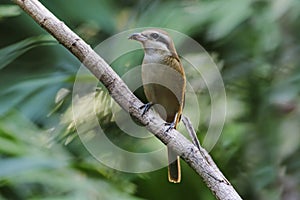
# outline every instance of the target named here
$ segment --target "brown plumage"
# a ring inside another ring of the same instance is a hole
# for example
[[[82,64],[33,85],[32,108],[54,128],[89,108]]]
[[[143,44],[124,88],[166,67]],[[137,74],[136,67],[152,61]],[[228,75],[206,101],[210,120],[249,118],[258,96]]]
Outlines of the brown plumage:
[[[142,32],[133,34],[130,38],[138,41],[142,43],[144,48],[144,53],[145,53],[142,66],[142,77],[144,92],[149,102],[154,103],[155,104],[154,108],[165,121],[169,123],[173,123],[175,129],[176,128],[181,116],[184,104],[184,99],[186,83],[185,73],[179,58],[175,49],[174,44],[170,36],[164,31],[157,29],[150,29]],[[181,176],[179,158],[170,148],[168,148],[169,168],[169,174],[168,172],[169,181],[176,183],[180,182]]]

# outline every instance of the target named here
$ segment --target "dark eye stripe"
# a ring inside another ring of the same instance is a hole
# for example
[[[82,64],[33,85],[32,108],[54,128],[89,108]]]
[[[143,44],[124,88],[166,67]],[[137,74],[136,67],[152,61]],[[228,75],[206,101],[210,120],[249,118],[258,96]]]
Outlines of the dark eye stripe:
[[[157,41],[164,43],[167,47],[169,50],[169,43],[165,38],[161,36],[161,37],[158,38]]]

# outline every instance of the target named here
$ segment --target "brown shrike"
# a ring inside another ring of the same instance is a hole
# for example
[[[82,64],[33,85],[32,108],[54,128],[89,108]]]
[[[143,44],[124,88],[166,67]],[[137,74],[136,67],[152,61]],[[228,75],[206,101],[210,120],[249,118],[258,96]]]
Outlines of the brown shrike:
[[[128,38],[141,42],[144,50],[144,56],[142,66],[142,79],[144,92],[149,103],[143,106],[145,113],[153,104],[156,112],[169,124],[171,128],[176,128],[181,118],[184,105],[184,100],[186,84],[186,79],[183,67],[175,49],[172,39],[168,34],[168,33],[159,29],[149,29],[142,32],[133,34]],[[168,158],[169,162],[168,171],[168,177],[170,182],[179,183],[181,179],[180,163],[179,156],[168,147]]]

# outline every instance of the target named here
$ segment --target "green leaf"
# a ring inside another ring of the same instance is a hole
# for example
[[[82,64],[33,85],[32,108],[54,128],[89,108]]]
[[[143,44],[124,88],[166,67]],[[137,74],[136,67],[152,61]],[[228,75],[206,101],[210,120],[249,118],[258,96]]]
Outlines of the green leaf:
[[[220,1],[214,3],[217,3],[212,15],[213,22],[209,29],[207,34],[209,39],[214,40],[220,39],[221,38],[227,35],[240,24],[248,18],[252,13],[251,6],[250,7],[251,1],[247,0],[242,1],[230,0],[231,1],[226,1],[226,4]]]
[[[0,8],[0,19],[3,18],[8,17],[12,17],[17,16],[21,14],[21,9],[16,5],[1,5]]]
[[[26,52],[38,46],[41,46],[58,44],[54,38],[52,36],[48,35],[40,35],[42,36],[37,36],[29,38],[1,49],[0,50],[0,70],[5,67],[17,58]]]
[[[16,107],[22,108],[24,110],[29,110],[31,114],[38,113],[46,113],[49,111],[41,112],[41,107],[36,105],[39,104],[43,105],[44,109],[52,101],[42,101],[53,97],[53,105],[55,99],[54,95],[59,88],[59,83],[63,83],[67,81],[70,75],[64,75],[56,76],[52,75],[49,77],[42,77],[18,83],[6,89],[0,93],[0,104],[2,105],[0,108],[0,115],[4,114],[13,108]],[[39,109],[38,111],[35,109]]]
[[[23,173],[27,171],[32,171],[42,169],[53,169],[60,168],[63,166],[65,166],[65,162],[62,162],[49,157],[47,158],[43,157],[39,157],[33,156],[35,157],[26,157],[16,158],[2,159],[0,162],[0,169],[1,167],[0,176],[2,178],[7,177],[18,174],[19,173]]]

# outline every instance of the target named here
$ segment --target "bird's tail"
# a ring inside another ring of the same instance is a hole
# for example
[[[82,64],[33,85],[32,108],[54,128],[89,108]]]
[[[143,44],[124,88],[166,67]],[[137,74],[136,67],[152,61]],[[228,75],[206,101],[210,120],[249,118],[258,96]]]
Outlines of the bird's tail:
[[[179,156],[171,149],[168,146],[168,158],[169,162],[168,169],[168,177],[169,181],[175,183],[179,183],[181,180],[181,175],[180,160]]]
[[[180,162],[180,158],[171,148],[167,147],[168,153],[168,177],[169,181],[175,183],[179,183],[181,180],[181,171]],[[179,123],[181,117],[181,113],[180,111],[180,115],[177,113],[174,120],[174,128],[176,129],[178,123]]]

